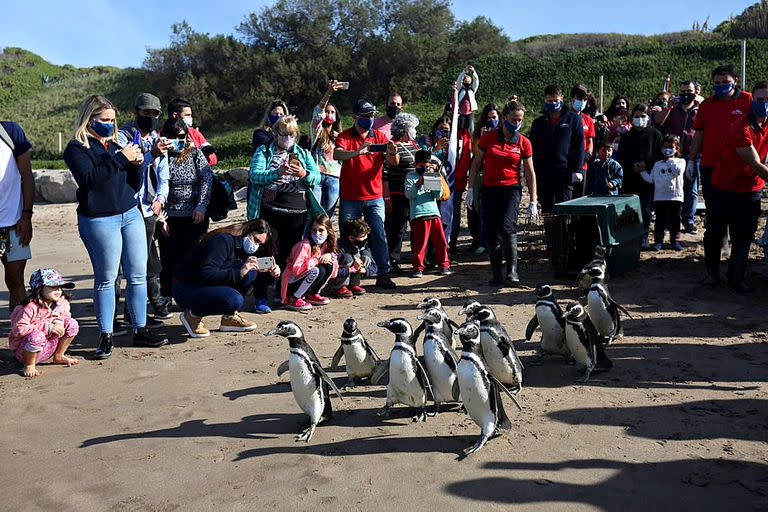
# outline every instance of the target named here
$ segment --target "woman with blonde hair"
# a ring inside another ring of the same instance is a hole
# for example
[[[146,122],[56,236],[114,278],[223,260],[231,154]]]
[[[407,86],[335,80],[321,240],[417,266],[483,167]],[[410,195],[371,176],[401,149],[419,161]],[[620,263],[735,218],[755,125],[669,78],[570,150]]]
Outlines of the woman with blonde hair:
[[[320,181],[320,173],[311,154],[297,144],[300,134],[296,118],[292,116],[283,116],[273,126],[275,140],[271,145],[258,147],[250,162],[247,216],[249,220],[260,218],[267,221],[278,235],[278,265],[282,268],[293,246],[302,239],[309,214],[313,216],[324,212],[312,190]]]
[[[127,307],[134,322],[134,344],[157,347],[167,344],[167,338],[155,335],[146,328],[147,289],[146,285],[147,247],[143,216],[137,205],[135,195],[140,179],[139,172],[143,156],[140,148],[131,143],[122,148],[117,143],[116,108],[106,97],[93,95],[86,98],[81,105],[72,140],[67,145],[63,157],[78,185],[78,229],[92,263],[94,278],[94,307],[101,336],[94,358],[105,359],[111,355],[115,299],[114,286],[121,260],[124,274],[127,281],[126,296]]]

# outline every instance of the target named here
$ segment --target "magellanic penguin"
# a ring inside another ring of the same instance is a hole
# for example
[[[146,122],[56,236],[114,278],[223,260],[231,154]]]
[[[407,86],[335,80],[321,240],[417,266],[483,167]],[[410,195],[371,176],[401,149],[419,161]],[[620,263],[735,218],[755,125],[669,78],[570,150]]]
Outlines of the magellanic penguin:
[[[604,271],[596,267],[589,271],[588,275],[592,278],[592,282],[587,295],[587,305],[586,310],[589,317],[600,336],[604,339],[605,344],[610,344],[614,338],[623,336],[623,329],[621,325],[621,312],[624,312],[629,318],[633,318],[629,312],[622,306],[612,299],[607,287],[604,283]]]
[[[566,344],[577,365],[585,370],[584,382],[588,381],[591,373],[597,368],[607,370],[613,365],[605,354],[603,346],[600,342],[599,335],[581,303],[574,301],[569,303],[564,314],[566,325],[565,329],[566,339]]]
[[[474,422],[481,428],[481,435],[478,441],[464,452],[465,456],[469,455],[481,449],[492,436],[511,430],[511,423],[504,409],[500,394],[500,389],[505,391],[517,404],[515,397],[506,390],[505,386],[497,381],[489,371],[480,355],[480,330],[479,325],[471,321],[467,321],[456,330],[462,345],[461,357],[457,366],[457,374],[461,395],[463,399],[465,409]]]
[[[598,245],[595,249],[593,259],[584,266],[577,276],[577,283],[581,293],[586,294],[589,290],[593,281],[589,273],[591,269],[598,268],[602,269],[605,275],[607,272],[607,264],[606,260],[607,256],[607,248],[603,245]]]
[[[428,397],[433,396],[428,375],[417,357],[413,335],[413,329],[405,318],[396,318],[391,320],[377,323],[377,326],[386,328],[395,335],[395,341],[388,364],[389,381],[387,389],[387,398],[385,407],[378,412],[379,416],[385,417],[389,416],[392,406],[397,403],[420,409],[420,413],[414,417],[414,421],[426,421],[426,408]]]
[[[526,340],[530,340],[536,327],[541,327],[542,334],[539,351],[541,355],[569,355],[568,349],[565,345],[565,324],[562,311],[549,285],[541,284],[534,290],[537,297],[534,316],[529,322],[526,331]]]
[[[371,377],[377,364],[381,363],[381,359],[362,334],[358,328],[356,321],[352,318],[348,318],[344,323],[340,346],[333,358],[331,365],[331,370],[336,370],[342,357],[346,360],[346,369],[349,379],[345,387],[354,387],[357,379],[367,379]]]
[[[442,328],[445,338],[450,341],[451,348],[456,349],[458,345],[457,339],[455,334],[455,330],[459,325],[449,318],[447,313],[443,307],[439,298],[432,296],[424,298],[417,306],[418,309],[423,309],[425,310],[434,308],[440,310],[443,320],[441,328]],[[414,333],[414,340],[418,340],[420,333],[425,330],[426,324],[422,322],[416,329]]]
[[[444,312],[436,308],[431,308],[417,318],[423,321],[426,328],[423,346],[424,356],[424,365],[427,371],[434,394],[435,406],[435,412],[439,412],[440,403],[461,401],[456,374],[457,356],[450,344],[449,340],[445,338],[445,333],[442,327],[445,321]]]
[[[510,387],[513,394],[519,393],[522,389],[523,376],[522,372],[523,366],[516,352],[511,338],[505,329],[497,319],[491,308],[486,305],[473,306],[468,310],[466,306],[462,310],[467,312],[468,320],[473,320],[480,325],[480,340],[483,356],[488,367],[493,375],[501,382]]]
[[[267,332],[268,336],[278,335],[288,338],[290,353],[288,363],[292,391],[297,404],[310,418],[310,426],[296,437],[296,441],[303,441],[307,442],[311,439],[318,424],[331,418],[333,413],[329,393],[329,386],[343,399],[335,384],[322,368],[316,355],[305,339],[302,331],[298,325],[290,321],[280,321],[275,328]]]

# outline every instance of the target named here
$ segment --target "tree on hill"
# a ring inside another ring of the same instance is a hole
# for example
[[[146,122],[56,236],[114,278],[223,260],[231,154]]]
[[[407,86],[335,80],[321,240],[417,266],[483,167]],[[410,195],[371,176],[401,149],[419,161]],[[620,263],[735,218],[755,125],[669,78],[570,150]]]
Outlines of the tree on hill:
[[[722,33],[729,37],[736,38],[759,38],[763,39],[768,38],[768,1],[762,0],[761,1],[745,9],[740,15],[725,21],[716,27],[715,32]]]

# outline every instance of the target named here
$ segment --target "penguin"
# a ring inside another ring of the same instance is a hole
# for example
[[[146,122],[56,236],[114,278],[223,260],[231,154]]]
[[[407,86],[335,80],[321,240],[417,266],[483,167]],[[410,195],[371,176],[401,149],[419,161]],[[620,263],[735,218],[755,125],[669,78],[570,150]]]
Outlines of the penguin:
[[[622,306],[612,299],[607,287],[604,283],[604,270],[598,267],[594,267],[588,273],[592,281],[587,297],[587,301],[586,310],[592,323],[601,337],[605,340],[606,345],[610,344],[614,338],[623,336],[623,329],[621,325],[621,312],[624,312],[629,318],[633,318],[629,312]]]
[[[464,315],[468,317],[468,318],[472,316],[476,310],[483,306],[481,303],[475,300],[471,300],[466,302],[459,312],[460,315]]]
[[[342,356],[346,362],[346,369],[349,379],[347,383],[344,387],[354,387],[357,379],[367,379],[371,377],[377,365],[381,363],[381,359],[359,330],[357,323],[353,318],[348,318],[343,325],[343,331],[341,337],[341,343],[333,358],[331,365],[331,370],[337,370]]]
[[[298,325],[290,321],[280,321],[275,328],[267,332],[267,336],[282,336],[288,338],[290,354],[288,362],[292,392],[298,405],[310,417],[310,424],[308,428],[296,436],[296,441],[307,442],[311,439],[318,424],[331,418],[333,413],[329,393],[329,385],[341,400],[342,395],[334,383],[322,368],[316,355],[305,339],[302,331]]]
[[[442,331],[445,337],[450,342],[451,348],[456,349],[458,345],[455,333],[455,329],[459,327],[454,321],[449,318],[447,313],[443,307],[439,298],[432,296],[423,299],[417,306],[418,309],[436,309],[440,311],[443,317]],[[419,335],[424,331],[426,327],[425,323],[422,322],[416,329],[414,333],[414,340],[418,340]]]
[[[584,294],[588,292],[592,283],[592,279],[588,272],[594,268],[601,268],[605,274],[607,271],[607,264],[606,260],[607,254],[607,248],[603,245],[598,245],[595,249],[593,259],[584,266],[577,276],[577,282],[579,290]]]
[[[587,382],[592,372],[597,368],[606,370],[612,367],[612,362],[606,356],[598,334],[584,308],[580,303],[574,301],[569,303],[564,314],[565,323],[566,344],[577,365],[585,369],[585,377],[583,382]]]
[[[461,357],[457,365],[457,377],[465,409],[474,422],[481,428],[481,435],[476,443],[464,451],[465,457],[480,450],[492,436],[499,435],[511,429],[511,423],[504,409],[500,394],[500,389],[504,390],[513,400],[519,406],[514,396],[507,391],[504,385],[498,382],[489,371],[480,355],[480,330],[479,325],[471,321],[467,321],[460,326],[457,332],[462,345]]]
[[[420,413],[414,417],[414,421],[426,421],[427,416],[426,409],[427,401],[432,392],[428,375],[417,357],[412,328],[408,321],[403,318],[395,318],[388,321],[378,322],[377,326],[386,328],[395,335],[395,342],[390,357],[388,366],[389,380],[387,391],[386,405],[377,414],[382,417],[388,417],[394,404],[399,403],[420,409]]]
[[[492,374],[502,383],[512,387],[512,393],[517,394],[522,390],[523,366],[516,352],[511,339],[506,330],[496,318],[490,307],[481,305],[472,307],[468,320],[475,320],[480,325],[480,343],[486,363]]]
[[[424,357],[424,365],[427,371],[434,394],[435,408],[435,413],[439,413],[439,405],[444,402],[456,402],[460,401],[459,389],[456,374],[457,357],[442,329],[444,322],[444,312],[436,308],[431,308],[417,318],[427,327],[423,345]]]
[[[561,308],[555,298],[550,285],[541,284],[536,287],[535,292],[537,299],[534,315],[527,325],[525,339],[530,341],[536,328],[541,326],[542,334],[539,351],[540,355],[568,355],[569,353],[565,346],[564,321]]]

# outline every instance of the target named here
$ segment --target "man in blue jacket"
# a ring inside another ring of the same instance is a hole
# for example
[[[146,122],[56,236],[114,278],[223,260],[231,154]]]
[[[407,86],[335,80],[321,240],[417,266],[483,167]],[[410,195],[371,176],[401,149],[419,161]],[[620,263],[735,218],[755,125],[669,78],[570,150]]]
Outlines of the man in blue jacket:
[[[550,213],[554,204],[572,199],[573,183],[583,183],[584,143],[584,136],[581,116],[571,111],[563,101],[563,95],[561,87],[553,84],[547,86],[544,91],[545,102],[542,115],[533,122],[529,138],[532,144],[534,167],[536,171],[538,198],[543,212]]]

